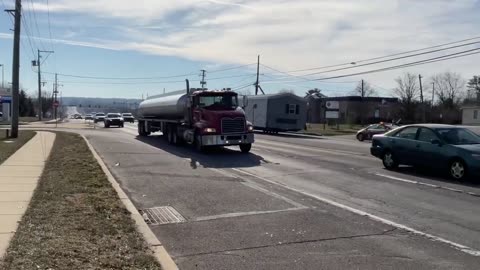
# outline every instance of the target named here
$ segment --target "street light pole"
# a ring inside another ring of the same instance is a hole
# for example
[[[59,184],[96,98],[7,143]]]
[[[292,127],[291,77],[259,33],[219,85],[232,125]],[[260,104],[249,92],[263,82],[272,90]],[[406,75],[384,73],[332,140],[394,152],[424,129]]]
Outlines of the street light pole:
[[[0,65],[2,68],[2,88],[6,87],[4,85],[4,66],[5,65],[1,64]]]

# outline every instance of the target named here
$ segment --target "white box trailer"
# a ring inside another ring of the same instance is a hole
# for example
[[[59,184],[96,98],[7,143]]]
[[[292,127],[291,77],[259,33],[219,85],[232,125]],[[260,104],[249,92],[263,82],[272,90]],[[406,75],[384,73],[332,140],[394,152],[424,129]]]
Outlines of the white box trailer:
[[[247,118],[247,120],[251,122],[255,129],[270,132],[297,131],[304,129],[307,118],[307,104],[306,100],[292,93],[279,93],[279,94],[247,96],[245,100],[244,108]]]

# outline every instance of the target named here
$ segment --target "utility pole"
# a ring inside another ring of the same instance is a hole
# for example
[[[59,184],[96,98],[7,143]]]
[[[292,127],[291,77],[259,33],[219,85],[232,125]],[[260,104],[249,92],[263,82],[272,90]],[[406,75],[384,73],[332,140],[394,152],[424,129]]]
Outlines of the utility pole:
[[[255,95],[258,95],[259,83],[259,73],[260,59],[260,55],[258,55],[257,62],[257,71],[256,76],[255,91]]]
[[[54,94],[54,103],[55,105],[57,101],[58,87],[58,75],[56,72],[55,77]],[[57,108],[59,107],[55,106],[54,107],[54,116],[56,120],[57,118]]]
[[[424,104],[424,98],[423,94],[422,79],[423,78],[419,73],[419,81],[420,91],[420,95],[422,110],[422,122],[425,123],[426,121],[426,112]]]
[[[42,84],[41,79],[41,63],[40,61],[41,57],[41,53],[55,53],[52,51],[44,51],[37,49],[37,58],[36,65],[38,68],[38,100],[39,112],[38,117],[39,121],[42,121],[43,114],[42,101],[42,97],[41,88]]]
[[[259,84],[259,73],[260,59],[260,55],[258,55],[257,62],[257,71],[256,75],[255,90],[255,95],[258,95],[258,90],[260,89],[261,93],[265,95],[264,91],[263,90]]]
[[[435,88],[435,82],[432,82],[432,99],[431,104],[433,109],[434,103]]]
[[[2,67],[2,88],[4,88],[4,65],[2,64],[0,64],[0,67]]]
[[[362,78],[361,83],[361,97],[364,98],[365,96],[364,85],[364,81]]]
[[[20,42],[21,20],[21,0],[15,0],[15,10],[5,10],[14,16],[14,39],[13,50],[12,73],[12,111],[11,134],[11,138],[17,138],[18,136],[19,107],[19,79],[20,57]]]
[[[202,89],[204,89],[206,84],[207,84],[205,80],[206,72],[206,70],[201,70],[202,74],[201,77],[202,75],[202,79],[200,83],[202,87]]]

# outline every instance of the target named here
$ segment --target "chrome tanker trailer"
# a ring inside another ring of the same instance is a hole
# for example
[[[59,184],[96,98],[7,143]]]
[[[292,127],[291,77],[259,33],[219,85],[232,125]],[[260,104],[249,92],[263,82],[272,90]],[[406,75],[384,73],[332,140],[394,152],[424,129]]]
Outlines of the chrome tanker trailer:
[[[200,151],[206,147],[211,146],[222,146],[239,145],[242,152],[246,153],[249,152],[254,141],[253,127],[246,119],[244,111],[238,106],[238,94],[228,89],[217,90],[197,89],[190,89],[187,83],[187,90],[178,91],[150,97],[146,100],[140,103],[138,110],[138,134],[141,136],[147,136],[151,133],[160,131],[166,136],[169,143],[176,144],[182,141],[194,145]]]

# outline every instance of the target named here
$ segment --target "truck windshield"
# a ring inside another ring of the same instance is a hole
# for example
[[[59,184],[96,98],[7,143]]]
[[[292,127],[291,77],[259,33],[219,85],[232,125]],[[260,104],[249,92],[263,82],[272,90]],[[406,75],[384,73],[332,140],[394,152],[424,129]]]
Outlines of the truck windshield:
[[[211,109],[236,109],[238,105],[238,101],[237,96],[233,96],[229,95],[227,96],[200,96],[199,98],[198,105],[200,108]]]

